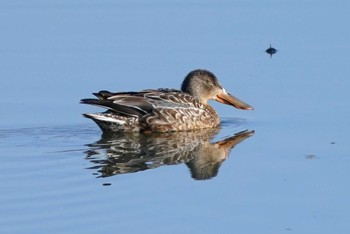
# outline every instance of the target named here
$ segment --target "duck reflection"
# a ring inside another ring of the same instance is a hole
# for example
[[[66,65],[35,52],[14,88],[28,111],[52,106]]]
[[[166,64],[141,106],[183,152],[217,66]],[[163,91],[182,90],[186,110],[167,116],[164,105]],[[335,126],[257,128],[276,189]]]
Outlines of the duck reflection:
[[[193,179],[202,180],[209,179],[216,176],[222,163],[229,155],[230,150],[245,139],[253,135],[255,131],[244,131],[236,133],[232,136],[216,142],[210,142],[219,130],[214,130],[205,130],[181,132],[144,134],[134,133],[123,133],[111,135],[103,135],[99,141],[88,145],[89,149],[85,152],[88,160],[97,165],[89,168],[99,171],[99,177],[107,177],[120,174],[132,173],[156,168],[163,165],[174,165],[184,163],[189,167]]]

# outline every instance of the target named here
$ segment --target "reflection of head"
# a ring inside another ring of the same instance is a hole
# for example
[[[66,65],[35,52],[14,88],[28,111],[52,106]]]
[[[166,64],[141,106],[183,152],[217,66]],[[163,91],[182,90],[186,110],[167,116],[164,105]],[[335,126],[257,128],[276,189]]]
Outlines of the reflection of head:
[[[254,133],[254,131],[244,131],[237,133],[233,136],[217,142],[213,143],[206,142],[195,152],[193,152],[193,159],[186,163],[190,170],[192,178],[198,180],[204,180],[209,179],[215,177],[218,173],[219,168],[224,160],[229,156],[229,153],[232,148],[248,137],[252,136]]]
[[[186,164],[189,168],[191,173],[192,178],[198,180],[203,180],[210,179],[214,177],[218,174],[219,167],[221,166],[221,162],[213,162],[202,165],[197,164],[195,160],[192,160]]]
[[[190,170],[192,178],[198,180],[202,180],[209,179],[216,176],[218,173],[219,168],[228,155],[228,150],[219,146],[218,144],[213,144],[206,143],[202,147],[194,156],[194,158],[187,163],[186,163]]]

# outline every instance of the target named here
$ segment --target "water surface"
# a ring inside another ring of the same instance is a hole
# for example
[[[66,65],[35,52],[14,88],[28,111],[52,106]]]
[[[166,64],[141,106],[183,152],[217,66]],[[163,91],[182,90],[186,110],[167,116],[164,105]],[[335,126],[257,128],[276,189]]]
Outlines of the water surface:
[[[348,1],[218,1],[177,1],[173,2],[155,1],[56,1],[46,2],[35,0],[30,2],[18,1],[1,1],[0,6],[0,75],[1,79],[0,164],[0,221],[1,233],[95,233],[100,232],[141,233],[349,233],[349,202],[350,190],[347,185],[350,165],[348,137],[349,127],[348,93],[350,71],[348,61],[350,35],[346,26],[350,19]],[[226,90],[255,107],[255,111],[242,111],[214,102],[210,102],[222,118],[222,128],[208,134],[166,136],[165,141],[173,142],[170,148],[162,142],[164,138],[138,136],[104,138],[93,122],[80,116],[85,112],[95,112],[97,108],[79,105],[79,99],[90,97],[92,92],[107,89],[111,91],[127,91],[161,87],[178,88],[187,72],[197,68],[206,68],[215,73]],[[201,148],[212,146],[245,130],[255,131],[253,135],[243,140],[227,153],[202,161],[195,160]],[[209,168],[205,165],[212,165],[215,170],[200,179],[193,174],[193,168]],[[264,52],[270,44],[279,51],[271,57]]]

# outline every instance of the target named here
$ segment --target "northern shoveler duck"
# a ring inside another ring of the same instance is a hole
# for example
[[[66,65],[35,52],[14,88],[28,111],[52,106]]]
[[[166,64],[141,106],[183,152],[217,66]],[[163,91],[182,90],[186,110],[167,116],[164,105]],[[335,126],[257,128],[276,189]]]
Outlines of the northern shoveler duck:
[[[248,110],[252,110],[253,107],[233,96],[228,93],[221,85],[214,74],[207,70],[199,69],[190,72],[185,78],[180,90],[170,89],[150,89],[137,92],[125,92],[113,93],[106,91],[101,91],[97,93],[92,93],[99,99],[82,99],[80,103],[94,105],[106,108],[108,110],[102,113],[84,114],[82,115],[93,120],[100,127],[103,132],[161,132],[178,131],[217,127],[220,123],[220,119],[214,109],[208,104],[208,100],[213,99],[227,105],[231,105],[239,109]]]

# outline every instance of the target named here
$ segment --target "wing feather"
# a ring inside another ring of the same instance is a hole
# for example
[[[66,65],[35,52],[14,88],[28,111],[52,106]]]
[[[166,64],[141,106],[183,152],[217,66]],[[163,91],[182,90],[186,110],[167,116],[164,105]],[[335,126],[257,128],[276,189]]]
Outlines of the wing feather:
[[[123,115],[137,117],[141,117],[145,115],[153,112],[156,110],[167,109],[171,109],[176,110],[183,109],[188,111],[190,110],[194,111],[197,109],[202,110],[206,107],[190,95],[177,90],[171,89],[159,89],[157,90],[144,90],[140,92],[126,92],[114,93],[104,90],[93,94],[99,99],[82,99],[81,103],[94,105],[106,108],[112,111]]]

